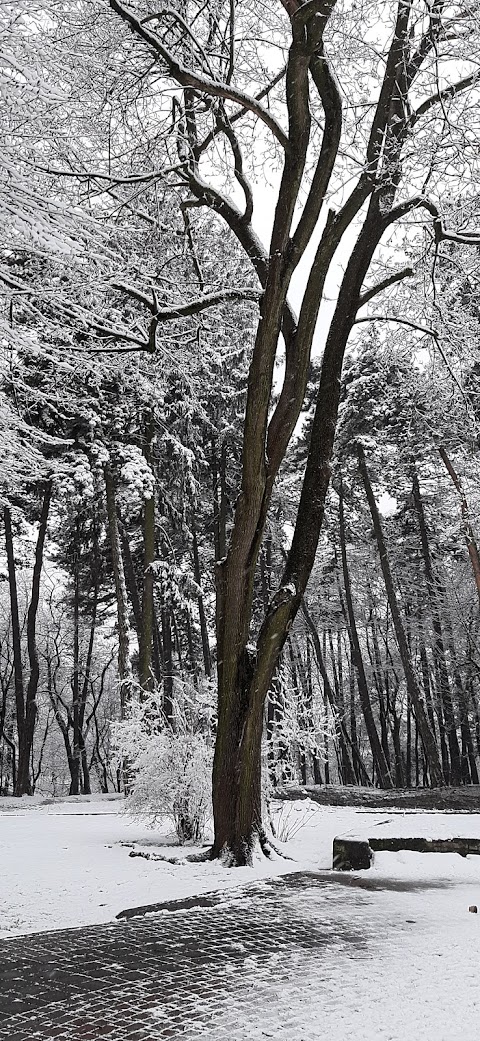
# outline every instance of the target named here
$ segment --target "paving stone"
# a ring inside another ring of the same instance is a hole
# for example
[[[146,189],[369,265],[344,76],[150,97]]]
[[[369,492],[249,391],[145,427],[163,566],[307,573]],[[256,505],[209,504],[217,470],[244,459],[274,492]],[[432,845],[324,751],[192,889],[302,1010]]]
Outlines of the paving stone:
[[[328,886],[330,899],[345,903],[345,888],[318,875],[294,875],[227,894],[213,903],[129,919],[104,926],[65,930],[0,941],[0,1041],[163,1041],[217,1041],[274,1037],[279,1041],[307,1041],[315,1036],[314,1031],[297,1032],[299,1009],[311,1005],[316,998],[301,976],[304,964],[315,965],[322,951],[348,948],[364,956],[369,941],[361,927],[354,924],[337,931],[322,922],[322,901]],[[294,1008],[284,1002],[284,985],[294,974],[298,980]]]

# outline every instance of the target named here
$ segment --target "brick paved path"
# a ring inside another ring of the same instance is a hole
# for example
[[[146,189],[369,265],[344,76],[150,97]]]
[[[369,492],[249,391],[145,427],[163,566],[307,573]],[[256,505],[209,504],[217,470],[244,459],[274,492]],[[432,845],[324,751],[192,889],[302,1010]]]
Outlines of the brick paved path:
[[[409,1001],[426,1002],[419,966],[414,957],[418,938],[432,926],[422,913],[424,885],[397,882],[390,885],[377,880],[299,873],[201,899],[179,903],[157,914],[99,926],[36,934],[0,942],[0,1041],[181,1041],[314,1041],[351,1041],[405,1041],[413,1035],[419,1041],[458,1041],[454,994],[456,986],[456,943],[463,942],[456,926],[447,933],[450,955],[439,959],[435,1008],[425,1007],[412,1035],[404,1016]],[[381,965],[394,966],[388,995]],[[473,1031],[462,1030],[462,1041],[478,1041],[477,1021]],[[472,962],[472,1002],[476,994],[477,957]],[[439,999],[442,1006],[443,1032],[437,1027]],[[388,1025],[382,1021],[383,1002],[390,1008]]]
[[[306,980],[305,968],[313,963],[318,976],[319,959],[349,947],[354,955],[366,950],[364,927],[339,927],[335,917],[325,925],[324,899],[345,905],[345,888],[314,875],[292,875],[214,897],[200,906],[177,910],[100,926],[30,935],[0,942],[0,1039],[10,1041],[108,1039],[114,1041],[154,1041],[169,1039],[260,1037],[291,1038],[292,1023],[296,1023],[295,1040],[318,1037],[318,1032],[298,1033],[299,1010],[312,1000],[311,979]],[[295,1011],[290,1000],[282,1010],[282,994],[295,979]]]

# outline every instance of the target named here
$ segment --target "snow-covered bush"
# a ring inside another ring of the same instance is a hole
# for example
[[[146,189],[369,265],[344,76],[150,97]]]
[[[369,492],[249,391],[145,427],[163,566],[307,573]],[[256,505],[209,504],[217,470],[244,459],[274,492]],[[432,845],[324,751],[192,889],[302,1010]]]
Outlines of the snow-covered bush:
[[[128,770],[129,792],[126,799],[126,809],[133,815],[148,819],[152,825],[167,816],[172,817],[179,842],[197,841],[202,838],[211,803],[211,785],[212,751],[208,734],[198,729],[184,716],[175,720],[175,728],[160,716],[153,696],[131,705],[128,719],[112,725],[114,753]]]

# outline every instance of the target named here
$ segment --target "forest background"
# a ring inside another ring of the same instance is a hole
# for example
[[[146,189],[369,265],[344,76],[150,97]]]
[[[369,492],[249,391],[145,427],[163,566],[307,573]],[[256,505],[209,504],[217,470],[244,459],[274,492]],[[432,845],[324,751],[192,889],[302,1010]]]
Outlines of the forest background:
[[[0,4],[3,108],[0,205],[3,214],[0,421],[4,439],[0,468],[4,540],[0,562],[0,790],[2,794],[129,789],[133,807],[173,813],[181,839],[199,838],[210,804],[210,774],[213,760],[214,854],[248,862],[257,841],[269,852],[262,817],[261,763],[265,789],[294,781],[399,787],[478,784],[480,763],[478,485],[479,7],[474,3],[287,0],[277,4],[181,0],[159,10],[153,2],[45,2]]]

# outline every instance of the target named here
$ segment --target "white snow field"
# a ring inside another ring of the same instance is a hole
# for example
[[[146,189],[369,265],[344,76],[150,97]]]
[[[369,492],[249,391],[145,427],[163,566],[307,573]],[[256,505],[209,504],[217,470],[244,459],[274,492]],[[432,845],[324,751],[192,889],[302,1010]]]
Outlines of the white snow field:
[[[125,815],[121,797],[82,796],[63,800],[3,798],[0,802],[0,857],[2,884],[0,891],[0,937],[109,921],[126,908],[187,897],[209,891],[228,889],[260,879],[296,871],[329,870],[332,865],[333,836],[348,833],[359,837],[377,829],[382,832],[442,837],[461,835],[480,836],[480,814],[431,811],[362,810],[357,807],[324,807],[307,800],[274,805],[274,816],[280,841],[276,844],[289,859],[258,857],[254,867],[229,869],[218,863],[192,863],[185,860],[193,848],[175,846],[173,829],[167,820],[164,827],[153,829]],[[407,852],[376,854],[371,870],[357,874],[377,878],[447,882],[444,897],[449,906],[480,905],[480,857],[451,854],[418,854]],[[130,856],[131,849],[177,859],[179,863]]]
[[[276,1016],[286,1016],[298,1041],[315,1036],[312,1030],[318,1021],[319,979],[321,983],[322,1024],[328,1027],[328,1041],[479,1041],[480,1033],[480,914],[469,913],[469,905],[480,905],[480,857],[401,852],[376,854],[372,869],[354,874],[356,879],[374,882],[378,890],[332,886],[314,911],[328,930],[361,929],[367,942],[364,951],[353,954],[349,943],[308,956],[303,964],[291,963],[292,975],[277,996]],[[167,830],[154,832],[122,814],[122,799],[79,798],[62,802],[5,799],[0,802],[1,937],[108,921],[125,908],[223,889],[298,870],[323,870],[331,868],[333,836],[350,832],[363,835],[387,820],[398,825],[398,833],[445,837],[457,835],[480,836],[480,815],[429,811],[362,810],[358,808],[321,807],[307,800],[288,804],[281,812],[289,815],[288,829],[298,832],[282,849],[293,859],[258,860],[253,868],[229,869],[218,864],[176,863],[129,857],[130,847],[182,858],[190,851],[167,845],[172,839]],[[308,887],[291,894],[296,913],[312,914]],[[258,1025],[245,1010],[240,1039],[259,1038]],[[286,1037],[282,1032],[268,1033],[264,1036]],[[217,1023],[221,1034],[222,1015]]]

